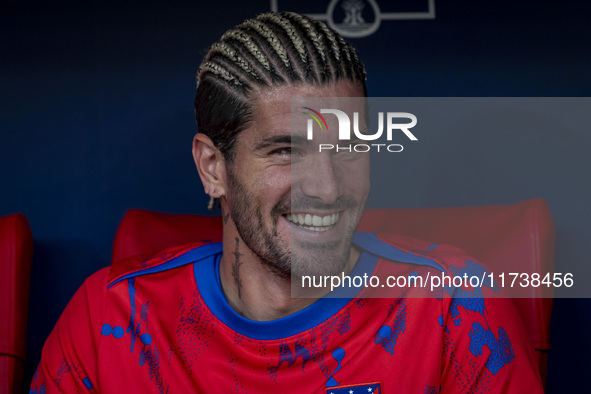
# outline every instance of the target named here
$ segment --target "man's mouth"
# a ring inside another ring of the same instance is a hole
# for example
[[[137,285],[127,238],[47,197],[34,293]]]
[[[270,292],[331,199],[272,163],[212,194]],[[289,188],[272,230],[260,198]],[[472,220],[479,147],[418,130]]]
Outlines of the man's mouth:
[[[284,215],[289,221],[299,226],[309,230],[316,231],[326,231],[332,228],[337,222],[339,218],[339,213],[335,213],[330,215],[320,216],[307,213],[290,213],[285,215]]]

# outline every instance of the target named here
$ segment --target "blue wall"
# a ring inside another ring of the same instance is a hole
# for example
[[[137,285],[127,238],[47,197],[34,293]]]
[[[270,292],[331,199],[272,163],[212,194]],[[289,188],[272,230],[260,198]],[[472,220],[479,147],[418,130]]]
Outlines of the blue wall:
[[[192,108],[195,72],[208,46],[228,28],[257,13],[269,10],[269,2],[261,0],[245,2],[218,0],[213,8],[209,2],[177,1],[165,6],[156,1],[78,2],[65,0],[39,4],[10,1],[0,15],[0,35],[2,42],[0,113],[0,215],[21,211],[29,218],[35,239],[28,337],[28,380],[33,375],[43,343],[66,304],[85,277],[109,263],[112,240],[120,219],[128,207],[174,212],[206,213],[206,202],[189,152],[195,127]],[[351,40],[369,69],[368,88],[371,96],[591,96],[591,5],[535,1],[463,1],[437,1],[437,19],[417,21],[386,21],[371,37]],[[589,216],[591,195],[582,167],[566,168],[570,173],[580,177],[579,189],[559,191],[518,184],[504,190],[499,200],[480,194],[418,197],[410,190],[400,198],[400,206],[470,205],[511,202],[539,196],[548,198],[559,230],[557,257],[584,259],[588,222],[572,216],[573,211]],[[555,300],[548,392],[568,392],[585,388],[591,361],[581,355],[591,353],[589,333],[591,303],[586,300]],[[298,12],[320,12],[318,1],[296,1]],[[426,165],[414,169],[417,179],[428,178],[432,168]],[[583,133],[571,137],[588,147],[589,137]],[[553,150],[553,139],[547,139],[547,151]],[[561,150],[558,164],[570,154]],[[279,1],[280,9],[288,9],[286,0]]]

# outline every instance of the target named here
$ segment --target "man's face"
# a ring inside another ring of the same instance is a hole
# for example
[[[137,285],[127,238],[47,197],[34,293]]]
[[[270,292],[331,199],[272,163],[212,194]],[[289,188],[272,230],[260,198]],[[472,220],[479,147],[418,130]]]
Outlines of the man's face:
[[[343,270],[349,260],[352,238],[362,213],[369,190],[369,153],[318,152],[318,143],[338,143],[336,119],[327,116],[328,128],[334,132],[321,134],[311,142],[306,140],[306,119],[303,115],[292,122],[292,97],[363,97],[363,89],[356,84],[341,81],[329,86],[319,87],[308,85],[289,86],[262,91],[253,95],[253,119],[249,127],[238,135],[234,160],[227,167],[228,178],[227,199],[232,219],[242,240],[266,264],[281,276],[322,275],[335,274]]]

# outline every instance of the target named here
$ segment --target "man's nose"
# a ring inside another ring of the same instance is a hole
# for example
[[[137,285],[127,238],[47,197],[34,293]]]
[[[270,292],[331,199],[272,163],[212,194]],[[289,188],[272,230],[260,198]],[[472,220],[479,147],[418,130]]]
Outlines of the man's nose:
[[[324,153],[314,155],[313,159],[308,161],[302,175],[301,188],[303,193],[310,197],[316,197],[326,204],[334,203],[340,196],[341,192],[341,183],[340,179],[341,175],[338,167],[330,154]]]

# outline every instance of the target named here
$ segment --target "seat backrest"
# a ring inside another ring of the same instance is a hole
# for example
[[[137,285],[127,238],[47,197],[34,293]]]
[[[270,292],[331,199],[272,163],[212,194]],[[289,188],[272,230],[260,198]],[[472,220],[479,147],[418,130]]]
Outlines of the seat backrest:
[[[33,239],[27,219],[22,214],[13,214],[8,216],[0,217],[0,393],[20,393],[23,382],[23,375],[26,353],[26,340],[28,309],[31,264],[33,247]]]
[[[516,272],[515,261],[519,262],[519,269],[531,272],[552,272],[554,263],[555,229],[548,205],[543,199],[533,199],[510,205],[495,205],[474,207],[366,210],[359,226],[360,231],[397,233],[437,243],[451,244],[460,247],[487,266],[494,267],[495,271]],[[215,241],[222,240],[222,223],[220,217],[166,214],[140,210],[129,210],[122,222],[116,237],[113,258],[114,262],[139,254],[153,253],[161,249],[179,244],[208,239]],[[532,345],[534,347],[542,376],[545,382],[547,362],[547,353],[550,348],[550,325],[552,305],[552,298],[520,298],[514,300],[518,311],[522,317]]]
[[[138,255],[152,254],[172,246],[207,240],[218,242],[222,240],[222,221],[220,216],[205,216],[189,214],[173,214],[137,209],[132,209],[127,211],[120,224],[115,237],[112,256],[113,263]]]

